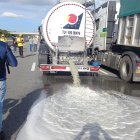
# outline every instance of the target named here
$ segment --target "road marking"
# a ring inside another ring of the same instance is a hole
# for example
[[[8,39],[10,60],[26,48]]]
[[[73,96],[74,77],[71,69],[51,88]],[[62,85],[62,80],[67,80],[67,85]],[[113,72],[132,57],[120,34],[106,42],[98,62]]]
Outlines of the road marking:
[[[31,68],[31,71],[35,71],[36,63],[34,61]]]
[[[107,75],[110,75],[108,73],[100,69],[99,71]]]

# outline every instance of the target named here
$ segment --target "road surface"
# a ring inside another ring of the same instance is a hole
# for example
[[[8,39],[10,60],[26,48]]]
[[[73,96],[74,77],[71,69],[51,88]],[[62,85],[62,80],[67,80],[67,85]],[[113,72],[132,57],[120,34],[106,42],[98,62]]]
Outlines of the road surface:
[[[11,68],[11,74],[7,76],[7,94],[4,103],[4,121],[3,119],[4,131],[5,131],[7,140],[15,140],[17,135],[24,125],[26,121],[28,114],[29,110],[36,100],[40,98],[42,91],[46,91],[47,97],[49,99],[46,99],[48,103],[58,103],[54,105],[47,110],[49,115],[54,113],[54,115],[58,115],[60,117],[66,117],[65,112],[70,115],[68,120],[63,118],[63,125],[72,119],[71,122],[68,127],[72,132],[68,131],[67,136],[71,135],[68,139],[80,140],[84,139],[88,140],[95,138],[101,139],[96,133],[98,133],[95,130],[95,136],[88,134],[90,136],[87,138],[83,136],[88,132],[86,131],[93,132],[94,127],[103,132],[105,132],[101,134],[106,134],[107,139],[119,139],[124,138],[128,140],[138,140],[139,135],[140,131],[140,120],[138,116],[140,115],[139,106],[140,88],[139,83],[128,84],[119,79],[117,75],[105,69],[101,69],[98,75],[84,75],[80,76],[81,82],[81,97],[77,90],[77,95],[73,94],[69,94],[63,93],[64,91],[67,92],[67,87],[72,86],[72,77],[68,74],[63,75],[62,73],[47,76],[43,75],[39,70],[37,66],[37,52],[29,52],[28,44],[26,44],[24,48],[24,58],[20,58],[17,51],[15,54],[18,60],[19,64],[17,68]],[[63,115],[58,112],[51,112],[54,108],[58,109],[58,104],[60,105],[59,107],[65,106],[65,111]],[[83,111],[83,117],[89,117],[89,122],[78,115]],[[75,126],[78,118],[80,122],[78,130]],[[84,100],[87,106],[83,105],[81,99],[82,96]],[[96,97],[92,96],[90,98],[90,92],[95,93]],[[78,105],[72,106],[76,101],[80,101]],[[79,104],[82,105],[81,112],[79,112]],[[64,135],[58,131],[59,136],[61,137]],[[70,95],[68,101],[65,95]],[[75,107],[75,112],[70,107]],[[46,114],[45,120],[49,118]],[[96,111],[91,113],[91,109]],[[48,121],[53,122],[53,120],[46,120]],[[50,136],[48,135],[49,140],[51,140]],[[50,130],[48,126],[46,129]],[[64,137],[62,140],[66,140]],[[62,92],[62,96],[60,93]],[[87,109],[84,108],[87,107]]]

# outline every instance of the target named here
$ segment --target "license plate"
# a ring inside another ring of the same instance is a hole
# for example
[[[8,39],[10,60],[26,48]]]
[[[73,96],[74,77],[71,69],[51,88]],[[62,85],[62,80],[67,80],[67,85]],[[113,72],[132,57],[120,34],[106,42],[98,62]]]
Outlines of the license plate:
[[[89,67],[78,67],[78,70],[89,70]]]

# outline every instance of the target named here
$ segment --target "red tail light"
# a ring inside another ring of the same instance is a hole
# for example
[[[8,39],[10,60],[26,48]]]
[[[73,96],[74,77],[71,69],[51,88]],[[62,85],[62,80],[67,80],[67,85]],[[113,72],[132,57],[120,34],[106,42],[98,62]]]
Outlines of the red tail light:
[[[90,71],[98,71],[100,67],[90,67]]]
[[[140,68],[140,62],[138,62],[137,61],[136,66],[139,66]]]
[[[50,70],[50,66],[42,65],[39,67],[43,70]]]

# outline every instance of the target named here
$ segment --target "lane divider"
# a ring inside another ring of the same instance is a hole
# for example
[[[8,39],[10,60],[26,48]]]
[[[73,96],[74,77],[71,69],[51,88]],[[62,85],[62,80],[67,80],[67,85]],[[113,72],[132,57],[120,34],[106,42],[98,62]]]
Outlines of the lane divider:
[[[108,73],[100,69],[99,71],[107,75],[110,75]]]
[[[31,68],[31,71],[35,71],[36,65],[36,63],[34,61]]]

